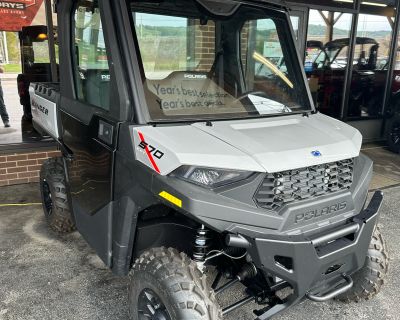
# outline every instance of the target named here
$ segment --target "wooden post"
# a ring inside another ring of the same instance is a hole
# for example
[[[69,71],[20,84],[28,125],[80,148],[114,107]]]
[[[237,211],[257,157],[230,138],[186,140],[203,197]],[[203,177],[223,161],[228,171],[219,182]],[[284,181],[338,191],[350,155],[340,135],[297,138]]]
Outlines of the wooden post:
[[[335,25],[334,18],[334,12],[330,11],[329,11],[327,19],[327,38],[328,42],[332,41],[333,39],[334,23]]]

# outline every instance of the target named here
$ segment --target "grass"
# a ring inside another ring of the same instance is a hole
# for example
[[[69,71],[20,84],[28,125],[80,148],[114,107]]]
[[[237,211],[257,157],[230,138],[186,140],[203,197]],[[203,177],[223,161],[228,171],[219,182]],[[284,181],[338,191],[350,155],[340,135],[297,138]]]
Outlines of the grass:
[[[3,67],[5,71],[5,73],[21,73],[21,65],[19,64],[5,64],[7,65],[3,65]]]

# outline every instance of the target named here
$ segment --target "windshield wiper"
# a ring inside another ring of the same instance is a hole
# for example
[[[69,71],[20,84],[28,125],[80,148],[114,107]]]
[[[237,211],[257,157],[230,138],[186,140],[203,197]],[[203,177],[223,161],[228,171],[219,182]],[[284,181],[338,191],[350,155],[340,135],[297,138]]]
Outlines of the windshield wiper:
[[[192,119],[176,119],[172,120],[166,119],[162,119],[151,121],[148,124],[155,126],[165,124],[188,124],[188,125],[202,122],[206,123],[210,123],[218,121],[226,121],[243,120],[254,119],[269,118],[282,116],[297,115],[303,115],[306,113],[310,114],[313,110],[309,110],[305,111],[304,110],[300,111],[296,111],[280,113],[275,113],[260,115],[262,114],[254,115],[247,115],[249,116],[239,115],[234,117],[218,118],[214,118]]]

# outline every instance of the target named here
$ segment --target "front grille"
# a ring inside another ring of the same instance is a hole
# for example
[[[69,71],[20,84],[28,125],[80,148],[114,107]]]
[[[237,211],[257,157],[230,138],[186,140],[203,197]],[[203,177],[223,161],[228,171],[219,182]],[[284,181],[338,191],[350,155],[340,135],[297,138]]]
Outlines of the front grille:
[[[354,158],[310,167],[270,174],[266,176],[255,195],[255,201],[260,207],[277,211],[285,204],[292,202],[320,196],[350,188],[353,180],[353,176]]]

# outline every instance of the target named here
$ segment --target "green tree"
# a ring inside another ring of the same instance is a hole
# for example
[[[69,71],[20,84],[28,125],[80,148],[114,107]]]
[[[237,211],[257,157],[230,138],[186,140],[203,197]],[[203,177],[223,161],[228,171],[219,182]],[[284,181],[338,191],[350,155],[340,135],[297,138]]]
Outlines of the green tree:
[[[9,62],[12,63],[20,63],[20,55],[19,44],[18,33],[14,32],[7,32],[7,44],[8,48]]]

